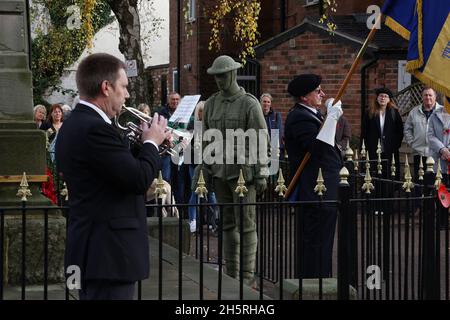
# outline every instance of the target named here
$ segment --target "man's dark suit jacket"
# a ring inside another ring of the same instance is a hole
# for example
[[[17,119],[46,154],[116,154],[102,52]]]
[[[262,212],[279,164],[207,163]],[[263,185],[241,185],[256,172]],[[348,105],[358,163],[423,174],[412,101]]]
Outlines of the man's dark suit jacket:
[[[96,111],[82,104],[78,104],[69,118],[60,129],[56,145],[56,157],[58,170],[62,173],[68,189],[70,207],[66,245],[65,266],[74,265],[80,266],[82,280],[99,279],[130,282],[147,278],[149,271],[149,254],[144,196],[160,168],[160,161],[157,148],[149,143],[145,144],[136,158],[132,155],[125,142],[113,126],[105,122]]]
[[[291,176],[294,175],[307,151],[311,153],[311,157],[301,174],[298,182],[299,190],[299,196],[297,200],[305,200],[309,201],[320,200],[314,191],[319,169],[321,167],[327,190],[324,195],[324,200],[336,200],[339,180],[339,172],[343,166],[342,158],[338,149],[316,139],[320,129],[322,122],[313,112],[300,104],[296,104],[291,110],[286,118],[285,129],[285,143],[289,158]]]

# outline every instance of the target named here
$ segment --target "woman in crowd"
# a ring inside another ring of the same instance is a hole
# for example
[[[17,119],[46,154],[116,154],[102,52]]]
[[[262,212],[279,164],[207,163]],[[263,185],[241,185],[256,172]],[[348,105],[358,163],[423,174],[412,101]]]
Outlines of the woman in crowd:
[[[61,105],[59,104],[53,104],[50,109],[50,113],[46,122],[45,122],[41,125],[40,129],[45,130],[47,133],[48,139],[50,144],[52,143],[56,136],[63,123],[63,110]]]
[[[44,122],[46,118],[47,114],[47,111],[45,106],[41,104],[39,104],[35,106],[33,110],[34,110],[34,120],[38,129],[39,129]]]
[[[51,185],[53,182],[58,185],[57,189],[61,187],[62,181],[58,180],[57,174],[55,158],[55,146],[57,134],[63,123],[63,110],[61,104],[53,104],[50,109],[50,113],[46,122],[45,122],[39,127],[46,132],[48,138],[47,163],[47,174],[50,178]],[[55,203],[56,203],[56,190],[52,187],[47,186],[43,185],[43,193]]]
[[[137,109],[142,112],[150,116],[150,108],[147,103],[142,103],[140,104],[139,104]]]
[[[371,160],[377,160],[378,156],[376,152],[378,147],[379,140],[381,144],[381,159],[387,159],[383,163],[383,173],[384,177],[391,177],[390,168],[393,156],[394,156],[396,167],[396,180],[400,180],[400,167],[399,150],[403,137],[403,123],[397,107],[394,102],[392,92],[387,88],[376,88],[376,98],[373,104],[366,109],[361,130],[361,138],[365,140],[365,145]],[[377,166],[371,165],[372,170]]]

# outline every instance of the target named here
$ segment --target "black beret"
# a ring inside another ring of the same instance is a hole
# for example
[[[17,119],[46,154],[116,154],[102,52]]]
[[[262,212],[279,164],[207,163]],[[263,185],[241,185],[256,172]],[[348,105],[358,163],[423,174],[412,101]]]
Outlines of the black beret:
[[[297,76],[292,80],[290,82],[287,89],[289,93],[293,96],[297,97],[304,96],[313,91],[320,85],[322,79],[321,76],[314,74],[302,74]]]
[[[390,99],[393,99],[393,95],[392,91],[385,87],[383,87],[375,89],[375,92],[377,96],[378,96],[378,95],[383,93],[388,95]]]

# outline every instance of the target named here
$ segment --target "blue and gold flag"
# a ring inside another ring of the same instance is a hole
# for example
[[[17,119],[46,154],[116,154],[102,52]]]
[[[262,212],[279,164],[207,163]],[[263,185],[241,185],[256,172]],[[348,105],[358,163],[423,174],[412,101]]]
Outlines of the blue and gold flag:
[[[416,0],[386,0],[383,5],[382,10],[383,13],[386,17],[385,24],[390,27],[393,31],[397,33],[407,40],[411,39],[410,38],[411,31],[415,29],[417,24],[416,4]]]
[[[384,2],[382,11],[386,18],[386,25],[409,41],[406,69],[423,83],[450,97],[450,0],[388,0]]]

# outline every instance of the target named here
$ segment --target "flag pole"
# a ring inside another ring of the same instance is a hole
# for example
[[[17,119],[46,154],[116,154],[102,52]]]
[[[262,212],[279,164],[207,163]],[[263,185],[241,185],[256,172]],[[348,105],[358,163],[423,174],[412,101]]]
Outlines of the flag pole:
[[[334,99],[333,106],[339,101],[343,94],[355,70],[363,56],[367,48],[369,43],[374,36],[377,29],[376,26],[380,23],[382,14],[380,14],[358,53],[356,58],[353,63],[344,80],[337,94]],[[309,160],[311,156],[311,152],[307,152],[302,160],[301,164],[297,169],[295,174],[291,181],[285,194],[285,199],[288,199],[290,195],[294,189],[296,185],[301,173]]]

